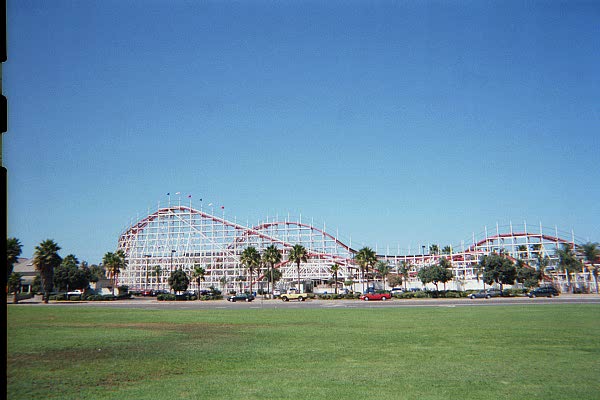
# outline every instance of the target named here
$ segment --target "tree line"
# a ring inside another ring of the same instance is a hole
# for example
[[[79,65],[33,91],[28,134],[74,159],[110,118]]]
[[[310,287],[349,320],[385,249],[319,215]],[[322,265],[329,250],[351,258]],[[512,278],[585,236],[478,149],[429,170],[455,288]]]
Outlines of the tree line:
[[[78,288],[87,288],[90,283],[105,278],[111,279],[113,293],[121,271],[127,267],[127,259],[124,251],[108,252],[104,255],[101,265],[88,265],[86,261],[80,262],[75,255],[69,254],[63,260],[58,253],[61,248],[53,240],[49,239],[40,243],[35,249],[33,263],[38,273],[32,289],[43,292],[43,302],[48,303],[49,295],[53,290],[62,291]],[[549,259],[538,252],[538,269],[530,267],[520,259],[515,259],[501,252],[482,256],[475,268],[477,282],[481,278],[484,283],[490,285],[497,283],[502,290],[504,285],[511,285],[517,282],[527,287],[535,287],[546,279],[545,270],[549,263]],[[245,268],[249,276],[250,292],[253,292],[254,273],[258,275],[262,272],[268,286],[267,292],[272,293],[276,283],[281,277],[281,272],[275,267],[282,263],[282,254],[275,245],[269,245],[261,254],[253,245],[246,248],[241,252],[240,262]],[[387,278],[392,286],[398,286],[409,279],[409,271],[412,265],[402,262],[398,268],[398,274],[391,274],[393,268],[386,263],[377,259],[376,253],[370,247],[363,247],[354,255],[354,260],[362,277],[363,292],[377,273],[381,277],[385,286]],[[564,244],[556,250],[558,261],[557,267],[565,273],[568,287],[572,289],[570,275],[583,271],[584,265],[581,259],[587,260],[589,270],[594,278],[598,292],[598,267],[597,263],[600,253],[598,243],[589,242],[575,248],[569,244]],[[432,283],[438,291],[440,283],[444,285],[453,279],[451,260],[441,257],[437,263],[421,268],[416,275],[423,284]],[[16,303],[22,275],[13,272],[13,267],[21,254],[22,246],[17,238],[7,238],[7,288],[9,293],[14,293]],[[187,290],[190,281],[195,281],[199,288],[201,281],[205,281],[206,268],[195,264],[189,276],[180,268],[172,272],[168,279],[169,286],[176,292]],[[309,252],[304,246],[298,244],[289,249],[287,261],[295,264],[297,271],[297,285],[300,290],[301,274],[301,264],[308,262]],[[335,262],[330,268],[337,295],[339,265]],[[153,273],[157,277],[161,272],[161,266],[155,266]],[[429,249],[433,254],[440,253],[436,244]],[[452,253],[451,247],[446,246],[441,253]],[[351,275],[344,283],[349,286],[353,283]],[[240,283],[246,280],[245,275],[236,278]],[[227,279],[223,277],[222,284],[226,285]]]

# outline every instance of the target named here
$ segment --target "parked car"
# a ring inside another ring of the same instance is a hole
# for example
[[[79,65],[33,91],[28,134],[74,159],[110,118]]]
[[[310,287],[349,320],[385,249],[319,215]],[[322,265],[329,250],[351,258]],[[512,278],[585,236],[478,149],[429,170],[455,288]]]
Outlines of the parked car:
[[[156,296],[156,294],[154,290],[152,289],[145,289],[147,290],[142,290],[141,295],[145,297],[152,296]]]
[[[559,296],[559,293],[557,289],[551,286],[547,286],[545,287],[539,287],[532,290],[527,294],[529,298],[542,297],[548,297]]]
[[[312,297],[312,295],[308,293],[299,293],[295,290],[291,290],[287,292],[289,293],[282,293],[280,297],[284,302],[288,302],[289,300],[293,300],[304,301],[307,299]]]
[[[479,298],[483,298],[488,299],[494,297],[498,297],[502,296],[502,292],[500,290],[496,289],[490,289],[488,290],[481,290],[475,293],[470,294],[468,297],[472,299]]]
[[[66,298],[69,299],[73,296],[78,296],[81,298],[82,294],[83,296],[83,291],[79,289],[75,289],[77,290],[68,291],[66,294]]]
[[[395,294],[400,294],[404,292],[404,289],[402,288],[392,288],[390,292],[392,295]]]
[[[252,302],[255,298],[252,294],[241,293],[239,294],[232,295],[227,297],[227,301],[233,302],[240,301]]]
[[[392,297],[390,293],[385,292],[383,293],[367,293],[360,296],[360,299],[365,301],[376,300],[380,300],[384,301],[390,299]]]

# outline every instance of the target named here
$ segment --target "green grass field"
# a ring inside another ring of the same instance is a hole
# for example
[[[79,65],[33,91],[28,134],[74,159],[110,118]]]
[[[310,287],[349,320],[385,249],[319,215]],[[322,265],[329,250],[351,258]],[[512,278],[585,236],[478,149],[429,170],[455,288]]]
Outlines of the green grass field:
[[[8,306],[7,394],[10,399],[339,399],[598,399],[600,395],[600,307],[593,305],[528,305],[530,306],[389,308],[375,309],[291,309],[193,310],[189,311],[114,309],[100,307]]]

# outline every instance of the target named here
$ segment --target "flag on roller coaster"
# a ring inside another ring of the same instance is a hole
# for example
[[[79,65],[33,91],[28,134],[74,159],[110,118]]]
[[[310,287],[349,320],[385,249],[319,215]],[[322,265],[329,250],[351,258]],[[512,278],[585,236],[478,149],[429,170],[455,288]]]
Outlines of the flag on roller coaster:
[[[192,195],[191,194],[186,197],[191,198],[192,198]]]
[[[170,196],[170,192],[165,194],[168,196]]]

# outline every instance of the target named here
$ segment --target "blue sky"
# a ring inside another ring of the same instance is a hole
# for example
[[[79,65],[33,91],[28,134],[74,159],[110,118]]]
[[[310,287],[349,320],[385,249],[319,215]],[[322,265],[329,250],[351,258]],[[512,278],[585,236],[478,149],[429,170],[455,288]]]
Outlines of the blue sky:
[[[266,216],[303,214],[359,245],[415,249],[424,243],[457,244],[484,230],[511,223],[556,227],[593,241],[600,241],[600,54],[598,50],[600,3],[592,1],[410,1],[406,2],[266,1],[8,1],[8,60],[3,66],[3,91],[9,101],[9,131],[3,137],[3,161],[9,172],[9,234],[24,243],[23,256],[31,256],[35,245],[52,237],[64,250],[92,263],[100,261],[104,253],[116,249],[117,237],[132,219],[165,200],[167,192],[193,195],[194,205],[224,205],[226,217],[251,224]]]

